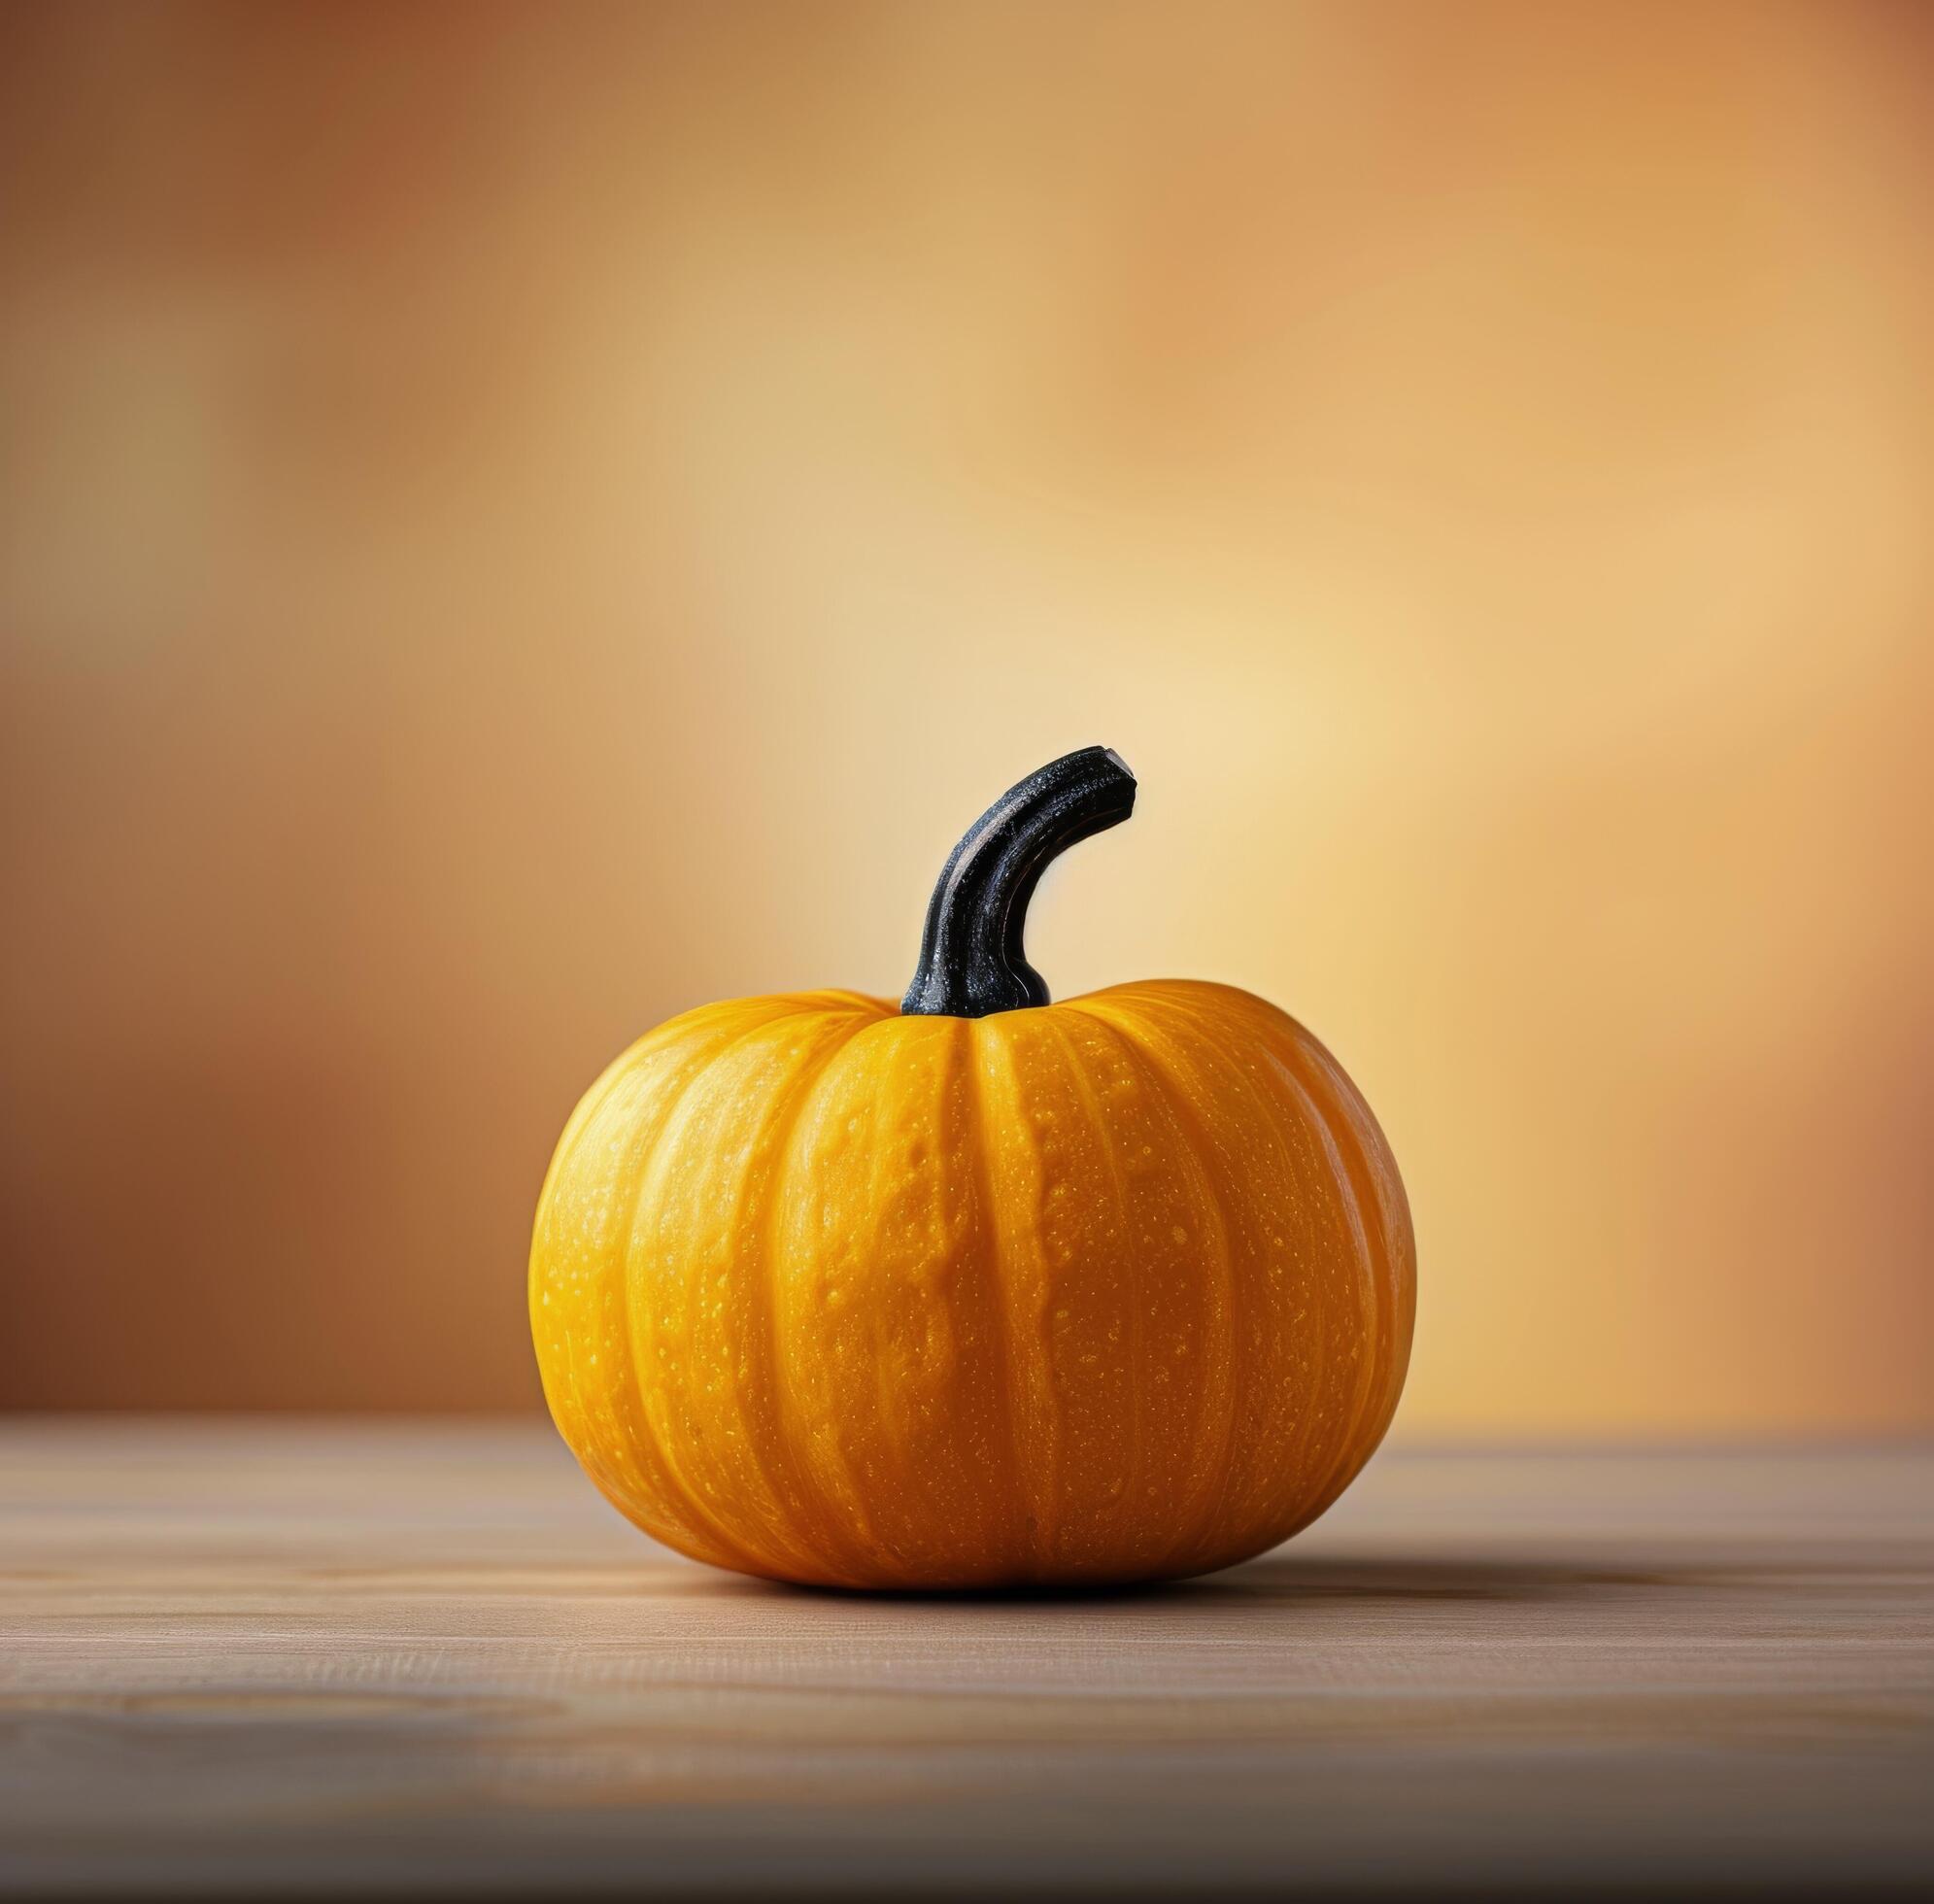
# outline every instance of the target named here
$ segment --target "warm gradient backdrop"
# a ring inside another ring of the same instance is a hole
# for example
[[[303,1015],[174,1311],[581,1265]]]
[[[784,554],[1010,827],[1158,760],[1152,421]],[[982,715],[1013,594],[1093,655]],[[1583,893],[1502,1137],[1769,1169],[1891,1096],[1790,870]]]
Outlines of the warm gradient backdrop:
[[[16,1406],[531,1407],[537,1399],[521,1308],[528,1212],[574,1097],[621,1044],[668,1012],[722,995],[830,982],[899,992],[938,861],[992,794],[1055,752],[1105,741],[1142,777],[1137,819],[1069,862],[1038,908],[1034,957],[1060,992],[1158,973],[1227,978],[1272,996],[1331,1042],[1382,1114],[1412,1193],[1424,1282],[1406,1428],[1414,1433],[1892,1430],[1934,1423],[1934,11],[1915,5],[299,6],[16,5],[0,12],[0,848],[7,918],[0,1025],[0,1402]]]

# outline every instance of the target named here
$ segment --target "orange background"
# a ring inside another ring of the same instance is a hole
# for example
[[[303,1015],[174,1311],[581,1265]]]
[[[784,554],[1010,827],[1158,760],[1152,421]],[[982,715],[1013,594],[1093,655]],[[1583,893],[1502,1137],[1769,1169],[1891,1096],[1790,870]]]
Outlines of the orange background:
[[[1159,973],[1229,978],[1273,997],[1329,1040],[1378,1108],[1408,1177],[1420,1236],[1423,1301],[1403,1430],[1470,1436],[1900,1431],[1934,1424],[1934,32],[1915,5],[33,7],[0,15],[0,856],[8,916],[0,1023],[0,1402],[18,1407],[535,1408],[521,1303],[528,1217],[551,1144],[577,1094],[624,1041],[708,998],[826,982],[899,991],[933,875],[960,829],[1010,779],[1069,746],[1112,744],[1142,779],[1137,820],[1071,857],[1041,897],[1030,950],[1058,992]]]

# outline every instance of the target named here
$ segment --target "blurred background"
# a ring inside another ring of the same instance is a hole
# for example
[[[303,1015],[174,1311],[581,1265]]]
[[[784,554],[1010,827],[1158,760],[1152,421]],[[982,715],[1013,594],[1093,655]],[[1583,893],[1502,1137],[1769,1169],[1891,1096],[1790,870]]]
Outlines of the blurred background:
[[[1112,744],[1141,777],[1135,822],[1064,862],[1036,908],[1030,952],[1060,995],[1156,974],[1220,977],[1266,993],[1329,1041],[1379,1111],[1408,1179],[1421,1244],[1420,1332],[1400,1433],[1413,1438],[1871,1435],[1934,1426],[1934,13],[1901,4],[1509,5],[14,5],[0,12],[0,1407],[531,1411],[540,1406],[522,1306],[529,1217],[551,1146],[578,1094],[617,1050],[664,1015],[716,997],[810,985],[904,986],[931,880],[959,832],[1010,780],[1069,747]]]

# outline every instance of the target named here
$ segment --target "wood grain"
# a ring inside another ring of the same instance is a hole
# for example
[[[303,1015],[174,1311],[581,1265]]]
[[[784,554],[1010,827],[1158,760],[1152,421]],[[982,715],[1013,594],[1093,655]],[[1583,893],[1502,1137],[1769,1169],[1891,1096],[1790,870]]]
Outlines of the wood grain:
[[[1110,1597],[915,1600],[808,1594],[705,1571],[656,1548],[606,1510],[546,1429],[24,1419],[0,1428],[0,1887],[38,1893],[386,1889],[656,1895],[1007,1889],[1384,1888],[1732,1884],[1756,1889],[1914,1886],[1934,1874],[1934,1455],[1925,1449],[1638,1454],[1385,1453],[1328,1519],[1283,1550],[1204,1582]]]

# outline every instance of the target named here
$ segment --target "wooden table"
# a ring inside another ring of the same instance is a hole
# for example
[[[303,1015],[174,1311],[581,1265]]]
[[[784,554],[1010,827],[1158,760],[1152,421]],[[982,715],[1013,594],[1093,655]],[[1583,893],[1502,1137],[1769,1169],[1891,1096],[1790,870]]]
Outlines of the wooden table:
[[[544,1427],[18,1420],[0,1427],[0,1887],[11,1894],[386,1890],[672,1895],[1091,1889],[1522,1887],[1668,1882],[1810,1890],[1825,1881],[1902,1888],[1934,1875],[1934,1457],[1926,1449],[1610,1454],[1385,1452],[1328,1520],[1278,1553],[1198,1584],[1105,1597],[917,1600],[808,1594],[713,1573],[657,1549],[604,1508]]]

